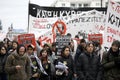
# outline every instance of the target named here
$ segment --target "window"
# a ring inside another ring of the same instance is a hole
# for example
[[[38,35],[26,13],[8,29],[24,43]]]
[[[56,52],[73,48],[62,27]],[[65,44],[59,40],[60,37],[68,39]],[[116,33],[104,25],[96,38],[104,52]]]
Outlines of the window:
[[[82,7],[82,4],[79,4],[79,7]]]
[[[83,3],[84,7],[89,7],[89,4],[84,4]]]
[[[71,7],[75,7],[75,3],[74,5],[72,2]]]
[[[96,6],[100,6],[100,3],[96,3]]]
[[[65,3],[62,3],[62,7],[65,7]]]

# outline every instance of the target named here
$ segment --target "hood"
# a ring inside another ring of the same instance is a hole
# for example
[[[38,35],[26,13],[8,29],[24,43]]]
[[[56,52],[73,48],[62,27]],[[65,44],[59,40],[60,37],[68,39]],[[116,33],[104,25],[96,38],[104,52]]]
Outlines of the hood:
[[[10,55],[12,55],[17,59],[25,59],[27,55],[25,52],[25,54],[21,56],[17,53],[13,53]]]

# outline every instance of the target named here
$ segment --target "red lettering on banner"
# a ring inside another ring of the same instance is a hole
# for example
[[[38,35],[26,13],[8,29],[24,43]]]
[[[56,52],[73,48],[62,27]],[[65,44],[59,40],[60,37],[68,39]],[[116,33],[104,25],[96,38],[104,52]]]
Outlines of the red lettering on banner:
[[[115,3],[111,1],[111,5],[112,9],[118,13],[119,15],[120,11],[120,6],[116,4],[115,6]]]
[[[102,26],[96,25],[95,28],[99,31],[104,31],[105,29],[105,27],[101,25]]]
[[[111,2],[111,6],[113,10],[115,9],[114,6],[115,3],[111,1],[110,4]]]
[[[48,43],[52,44],[52,39],[47,37],[41,37],[43,38],[39,37],[40,46],[43,47],[44,43]]]
[[[116,7],[115,11],[120,14],[120,6],[116,6]]]
[[[109,27],[107,27],[107,33],[110,33],[115,35],[120,36],[120,31]]]
[[[41,25],[38,23],[36,23],[32,26],[35,28],[41,29],[45,29],[45,25]]]
[[[107,42],[110,42],[111,43],[115,40],[117,39],[115,39],[111,36],[107,36]]]
[[[99,31],[101,30],[102,32],[103,30],[104,32],[105,28],[104,26],[100,26]]]

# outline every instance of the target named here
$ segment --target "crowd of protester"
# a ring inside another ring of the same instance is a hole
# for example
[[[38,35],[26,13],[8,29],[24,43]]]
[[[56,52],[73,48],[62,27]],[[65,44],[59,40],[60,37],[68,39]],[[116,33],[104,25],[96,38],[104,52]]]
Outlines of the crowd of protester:
[[[62,49],[60,55],[57,55],[57,51],[56,44],[54,41],[52,44],[45,43],[43,47],[40,47],[39,41],[38,43],[36,40],[36,46],[35,46],[32,44],[27,45],[27,48],[24,44],[20,44],[16,41],[12,41],[7,38],[4,39],[4,40],[0,42],[0,80],[120,80],[120,41],[117,40],[113,41],[108,51],[106,51],[102,48],[100,43],[96,41],[86,41],[85,39],[81,39],[79,44],[76,40],[71,40],[70,44],[69,45],[65,45]]]

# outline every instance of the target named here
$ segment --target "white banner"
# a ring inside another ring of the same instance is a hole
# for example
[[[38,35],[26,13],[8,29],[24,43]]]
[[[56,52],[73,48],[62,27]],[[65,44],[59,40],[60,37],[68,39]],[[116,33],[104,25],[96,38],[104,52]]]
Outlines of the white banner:
[[[82,13],[78,16],[72,20],[68,21],[67,25],[68,27],[67,33],[71,33],[72,34],[72,38],[76,37],[74,36],[77,35],[82,36],[86,38],[87,38],[88,33],[89,34],[93,34],[100,33],[104,34],[104,32],[105,26],[104,28],[105,15],[95,10],[90,10],[92,11],[89,11]]]
[[[109,0],[107,12],[106,19],[106,25],[105,36],[105,40],[104,43],[105,41],[104,45],[105,43],[107,47],[110,47],[112,42],[115,40],[120,40],[120,4],[116,3],[116,2]]]

